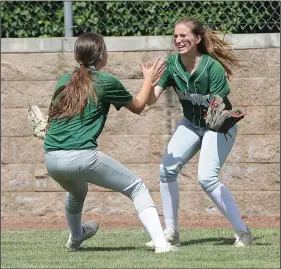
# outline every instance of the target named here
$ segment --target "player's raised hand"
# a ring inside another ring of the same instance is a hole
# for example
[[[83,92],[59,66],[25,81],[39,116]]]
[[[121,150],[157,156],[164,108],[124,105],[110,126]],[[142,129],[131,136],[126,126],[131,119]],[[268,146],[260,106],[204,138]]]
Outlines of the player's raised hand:
[[[149,79],[152,81],[152,85],[153,87],[156,86],[161,77],[164,72],[166,68],[166,59],[162,58],[163,57],[159,57],[154,61],[149,61],[145,63],[141,64],[141,66],[143,74],[144,79]]]

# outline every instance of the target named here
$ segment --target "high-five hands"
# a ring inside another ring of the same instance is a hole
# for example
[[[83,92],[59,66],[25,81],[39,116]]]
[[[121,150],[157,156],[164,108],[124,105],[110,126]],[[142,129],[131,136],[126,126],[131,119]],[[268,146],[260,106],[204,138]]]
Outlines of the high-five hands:
[[[149,61],[145,63],[141,63],[141,66],[144,79],[150,79],[152,82],[152,87],[155,87],[159,81],[166,69],[166,59],[162,58],[163,57],[159,57],[154,61]]]

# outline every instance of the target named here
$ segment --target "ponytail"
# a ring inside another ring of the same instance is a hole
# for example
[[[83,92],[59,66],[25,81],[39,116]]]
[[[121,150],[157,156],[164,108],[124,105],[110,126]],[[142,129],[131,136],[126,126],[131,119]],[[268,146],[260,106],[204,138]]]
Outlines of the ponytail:
[[[183,23],[191,27],[194,34],[202,37],[201,41],[198,45],[198,50],[203,54],[207,54],[219,62],[224,67],[228,80],[233,74],[231,70],[233,66],[240,66],[238,57],[235,55],[230,43],[224,39],[219,38],[219,32],[210,29],[205,27],[200,21],[194,18],[190,17],[185,17],[177,21],[175,25]]]
[[[70,80],[68,84],[61,86],[63,87],[58,88],[54,95],[48,114],[50,119],[69,119],[73,118],[76,114],[83,115],[84,108],[88,102],[93,98],[96,104],[98,101],[97,95],[95,90],[93,86],[93,76],[92,72],[88,71],[84,64],[80,64],[80,68],[73,72]]]

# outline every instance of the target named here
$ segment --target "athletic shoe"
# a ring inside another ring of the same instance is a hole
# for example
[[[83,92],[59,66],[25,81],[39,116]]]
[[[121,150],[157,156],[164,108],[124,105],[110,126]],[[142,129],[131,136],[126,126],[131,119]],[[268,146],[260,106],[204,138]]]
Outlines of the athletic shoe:
[[[179,232],[177,231],[172,232],[164,231],[164,234],[167,241],[168,242],[172,245],[178,247],[181,245],[179,237]]]
[[[164,230],[164,234],[166,241],[170,243],[173,246],[179,247],[181,245],[180,242],[179,235],[178,231],[170,232],[166,230]],[[152,248],[154,249],[155,248],[154,243],[152,240],[144,245],[147,247]]]
[[[167,243],[166,247],[156,247],[154,252],[156,253],[160,253],[173,252],[178,251],[178,248],[175,246],[174,246],[167,242]]]
[[[234,246],[237,247],[244,247],[251,244],[253,241],[253,237],[251,232],[249,228],[247,226],[247,231],[245,232],[241,232],[237,234],[235,234],[236,242],[235,240]]]
[[[83,224],[82,223],[83,235],[83,236],[81,240],[75,240],[71,238],[71,233],[68,240],[65,246],[73,251],[77,251],[76,250],[82,247],[82,243],[95,235],[99,228],[99,223],[96,221],[89,221]]]

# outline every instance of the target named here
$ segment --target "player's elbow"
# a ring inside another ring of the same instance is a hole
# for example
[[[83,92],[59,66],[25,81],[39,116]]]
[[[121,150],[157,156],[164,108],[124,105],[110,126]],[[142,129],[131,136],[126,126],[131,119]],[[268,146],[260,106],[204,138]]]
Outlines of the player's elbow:
[[[136,99],[133,99],[133,101],[127,105],[126,106],[127,109],[131,112],[135,114],[139,114],[137,115],[141,114],[144,109],[145,105],[145,104],[142,103],[137,101]]]
[[[140,115],[144,109],[144,107],[136,107],[132,110],[130,111],[133,112],[135,114]]]
[[[143,109],[141,110],[137,110],[135,113],[135,114],[140,115],[142,113]]]

